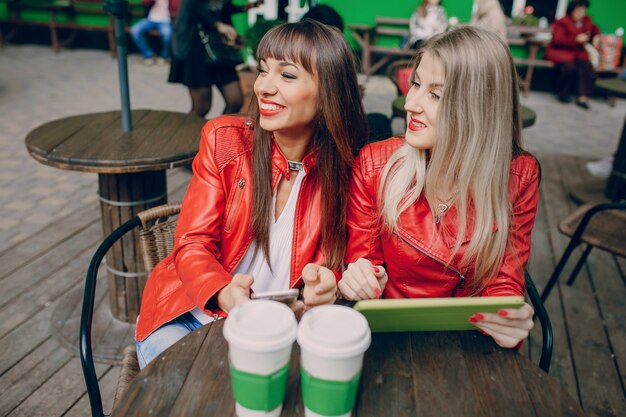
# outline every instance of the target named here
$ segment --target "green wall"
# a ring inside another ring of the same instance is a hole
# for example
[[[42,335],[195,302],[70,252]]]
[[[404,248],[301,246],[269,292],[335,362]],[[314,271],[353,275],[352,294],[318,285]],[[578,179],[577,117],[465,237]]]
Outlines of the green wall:
[[[626,29],[626,0],[591,0],[588,13],[599,27],[602,33],[612,33],[619,27]]]

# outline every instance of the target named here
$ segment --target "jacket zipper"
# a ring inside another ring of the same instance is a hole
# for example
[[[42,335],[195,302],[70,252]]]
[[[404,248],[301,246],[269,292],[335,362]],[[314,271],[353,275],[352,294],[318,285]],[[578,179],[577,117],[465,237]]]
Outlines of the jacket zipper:
[[[437,258],[426,252],[420,248],[410,241],[405,238],[399,233],[397,233],[401,240],[402,240],[421,253],[432,260],[442,265],[447,269],[450,269],[458,275],[459,279],[457,284],[452,291],[451,297],[454,297],[456,292],[458,288],[464,288],[465,280],[465,276],[462,272],[457,269],[446,264]]]
[[[230,231],[230,227],[235,213],[238,206],[241,194],[243,189],[245,185],[245,179],[241,178],[238,182],[237,186],[238,188],[232,206],[226,225],[225,229]]]

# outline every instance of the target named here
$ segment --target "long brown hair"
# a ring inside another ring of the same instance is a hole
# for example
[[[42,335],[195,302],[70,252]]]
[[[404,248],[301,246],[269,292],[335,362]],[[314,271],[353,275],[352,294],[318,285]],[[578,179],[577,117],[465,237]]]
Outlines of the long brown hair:
[[[325,267],[336,268],[341,264],[347,243],[346,224],[346,208],[351,166],[355,153],[368,135],[367,121],[359,94],[355,64],[351,51],[339,31],[331,27],[309,19],[300,22],[283,24],[273,28],[265,34],[257,49],[257,57],[259,61],[270,58],[298,63],[319,81],[319,115],[309,149],[317,152],[315,167],[311,172],[321,191],[321,248],[325,255]],[[255,118],[252,156],[253,172],[253,202],[252,227],[256,244],[261,248],[269,264],[269,232],[272,213],[272,142],[271,133],[262,129],[259,123],[258,100],[253,100],[249,113]]]

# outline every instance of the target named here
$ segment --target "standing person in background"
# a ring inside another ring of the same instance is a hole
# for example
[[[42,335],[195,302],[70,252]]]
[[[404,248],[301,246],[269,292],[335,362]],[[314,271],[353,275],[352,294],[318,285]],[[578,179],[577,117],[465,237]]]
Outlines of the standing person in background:
[[[421,42],[436,34],[444,32],[447,28],[447,15],[442,5],[440,0],[425,0],[416,8],[415,12],[411,15],[409,23],[409,37],[406,46],[416,49]]]
[[[501,6],[498,0],[475,0],[470,25],[482,28],[496,33],[502,40],[506,42],[507,36],[506,17],[502,10]]]
[[[591,42],[596,48],[600,39],[595,36],[599,34],[599,30],[586,13],[590,4],[588,0],[572,0],[567,9],[566,16],[554,22],[552,28],[552,39],[546,50],[545,57],[555,63],[557,97],[560,102],[567,103],[571,101],[569,94],[577,93],[576,105],[584,109],[590,109],[588,98],[592,91],[594,82],[594,70],[584,45]]]
[[[146,41],[146,33],[151,30],[158,30],[161,38],[162,45],[161,52],[156,62],[163,65],[170,61],[171,52],[172,30],[172,19],[176,14],[179,6],[180,0],[144,0],[143,5],[149,9],[148,15],[136,23],[131,28],[130,33],[132,38],[143,57],[143,64],[149,67],[155,63],[155,54]]]
[[[353,166],[347,214],[348,242],[345,262],[347,266],[338,287],[344,297],[352,300],[380,298],[414,298],[523,295],[525,288],[524,270],[530,253],[531,233],[537,211],[540,170],[537,160],[522,149],[521,126],[517,71],[508,47],[498,36],[487,30],[466,26],[433,37],[424,43],[416,57],[411,79],[412,85],[406,99],[407,125],[406,135],[364,146]],[[525,303],[520,309],[504,309],[496,313],[478,313],[467,319],[503,347],[513,347],[526,338],[533,325],[533,308]]]
[[[232,5],[232,0],[182,0],[180,8],[174,25],[173,48],[173,57],[169,75],[168,82],[175,83],[180,83],[188,87],[192,105],[190,112],[204,118],[210,110],[212,103],[212,86],[215,85],[223,96],[226,104],[222,114],[235,113],[239,111],[243,102],[243,98],[237,73],[234,65],[227,63],[206,63],[207,54],[198,33],[198,22],[202,25],[205,32],[220,32],[228,41],[234,41],[237,37],[237,33],[232,24],[232,14],[245,12],[251,8],[261,5],[263,0],[241,6]]]

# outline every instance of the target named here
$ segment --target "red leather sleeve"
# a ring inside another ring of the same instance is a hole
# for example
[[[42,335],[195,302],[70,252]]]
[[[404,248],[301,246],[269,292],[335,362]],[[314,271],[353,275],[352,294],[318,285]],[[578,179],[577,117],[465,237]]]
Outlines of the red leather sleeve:
[[[360,258],[365,258],[376,265],[382,265],[384,262],[380,239],[381,223],[378,212],[377,201],[378,175],[379,171],[374,172],[372,168],[372,155],[370,146],[365,146],[355,160],[353,167],[347,211],[348,244],[345,259],[346,265],[355,261]]]
[[[176,242],[173,254],[175,267],[187,295],[197,306],[202,307],[220,290],[231,282],[232,277],[223,267],[220,262],[220,230],[226,199],[225,187],[214,159],[215,141],[215,132],[212,122],[208,122],[203,129],[199,150],[193,164],[194,173],[184,199],[176,230]]]

